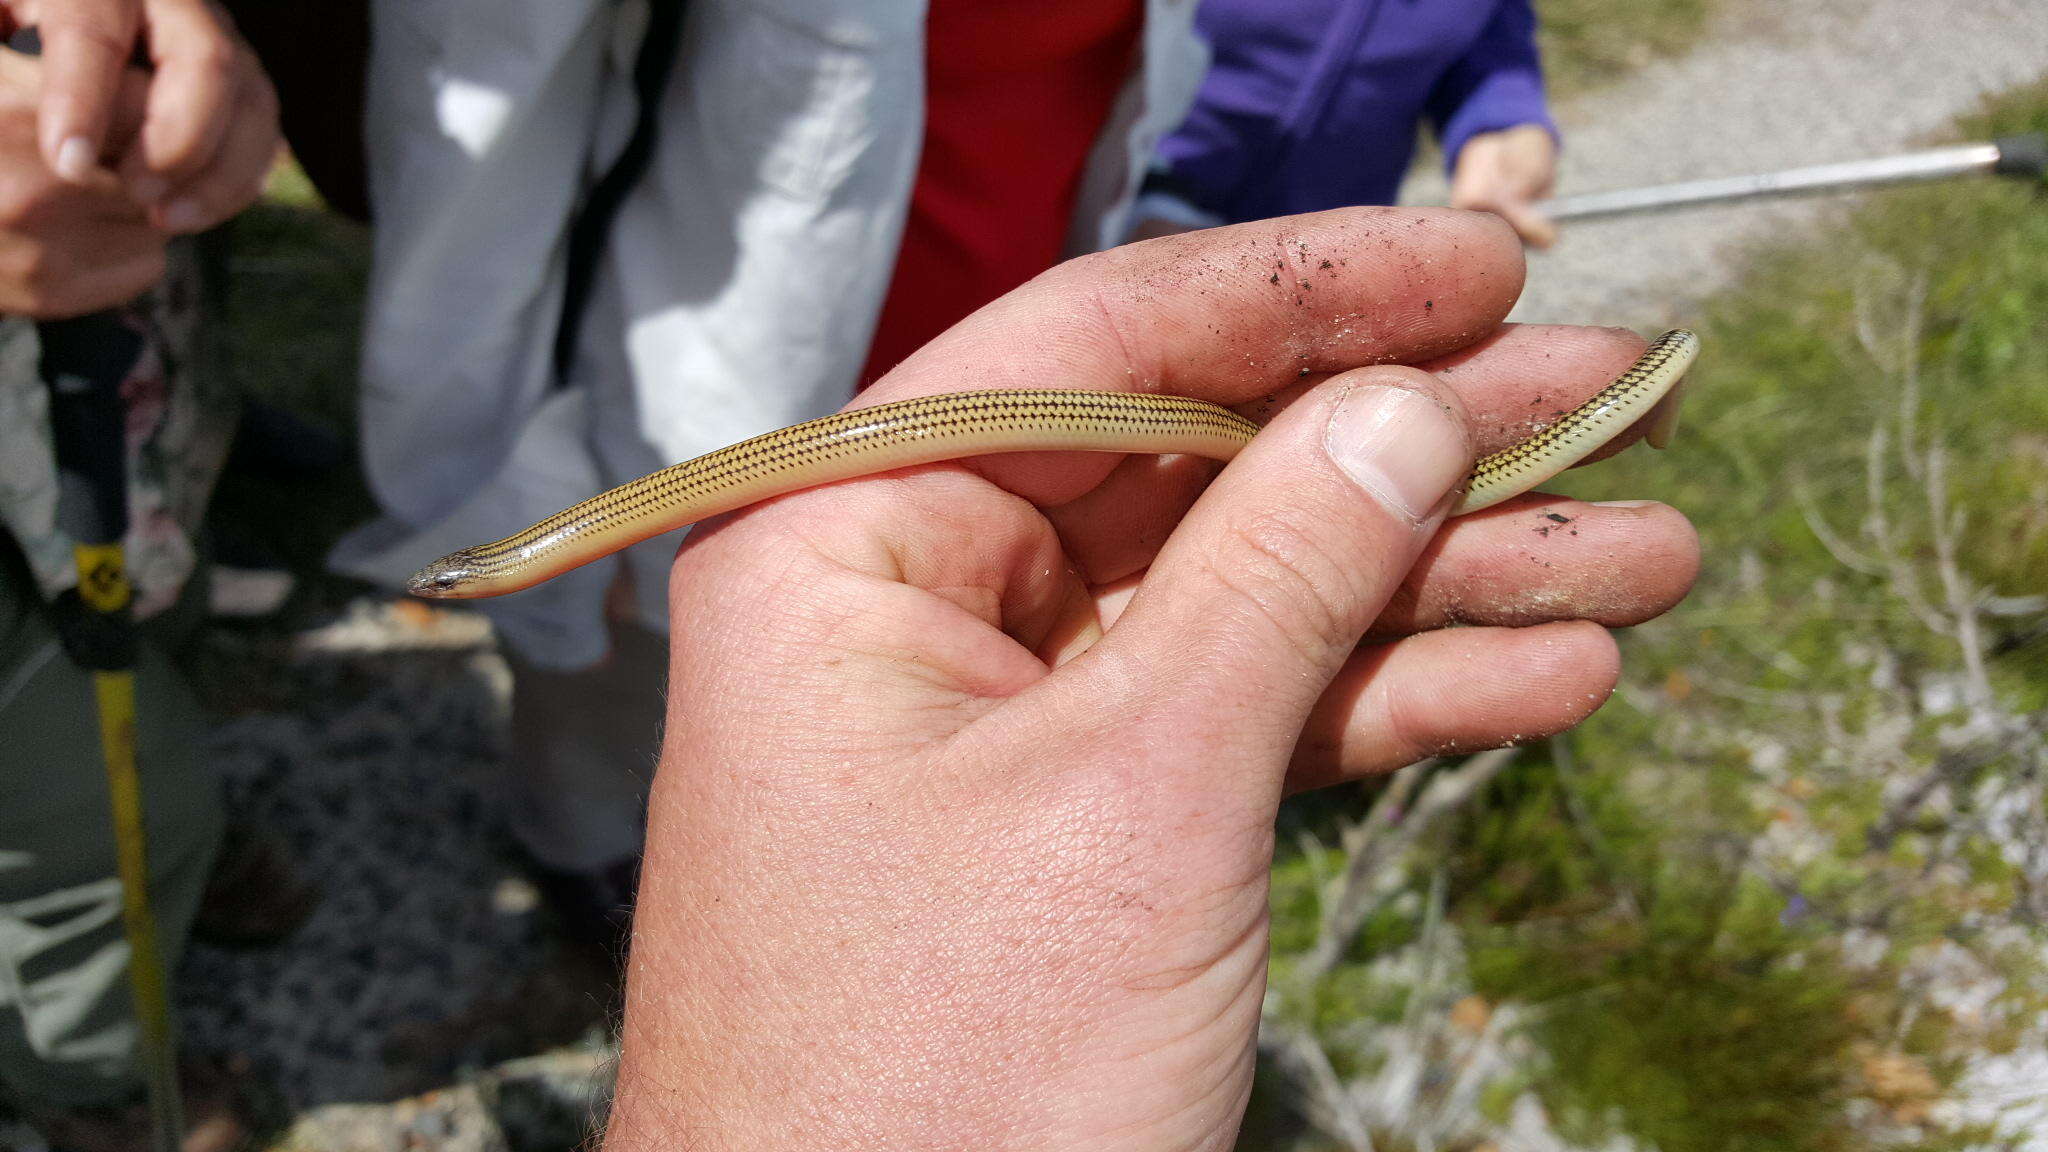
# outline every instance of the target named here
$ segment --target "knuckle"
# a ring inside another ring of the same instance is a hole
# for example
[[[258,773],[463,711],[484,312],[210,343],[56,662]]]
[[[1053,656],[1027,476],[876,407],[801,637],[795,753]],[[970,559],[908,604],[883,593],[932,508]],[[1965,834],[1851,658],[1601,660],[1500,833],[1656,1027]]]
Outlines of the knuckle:
[[[232,198],[229,185],[218,179],[203,179],[177,193],[178,198],[196,210],[193,218],[166,219],[165,226],[172,231],[184,233],[210,226],[224,214]]]
[[[1412,694],[1396,684],[1385,693],[1380,716],[1381,740],[1401,765],[1453,750],[1454,742],[1444,733],[1432,698]]]
[[[63,262],[58,252],[49,246],[37,242],[21,246],[10,263],[10,270],[13,277],[31,297],[44,298],[53,295],[64,279],[61,270]]]
[[[26,311],[35,298],[30,285],[29,268],[32,258],[31,245],[11,243],[0,247],[0,285],[10,299],[21,301],[22,307],[8,309]]]
[[[42,316],[62,309],[71,295],[67,264],[59,252],[43,244],[24,244],[12,251],[4,262],[5,276],[13,293],[26,300],[33,311]]]
[[[0,182],[0,231],[21,232],[30,227],[37,217],[43,198],[36,190],[14,181]]]
[[[95,8],[88,6],[71,11],[58,10],[45,17],[43,23],[45,39],[70,40],[77,46],[91,49],[118,59],[125,58],[132,47],[134,18],[126,12],[101,14]]]
[[[1319,539],[1315,531],[1291,515],[1264,513],[1232,526],[1210,565],[1217,582],[1305,656],[1320,659],[1333,650],[1349,650],[1362,628],[1359,619],[1360,589],[1348,566]]]
[[[231,80],[238,67],[239,52],[235,44],[225,37],[206,37],[197,41],[186,53],[187,66],[211,81],[224,84]]]
[[[157,252],[135,266],[131,275],[125,277],[118,294],[118,299],[128,299],[138,295],[159,282],[166,273],[166,264],[162,252]]]
[[[239,180],[218,197],[210,197],[203,203],[209,219],[217,222],[223,221],[242,212],[260,199],[264,190],[264,181],[260,176],[253,179]]]

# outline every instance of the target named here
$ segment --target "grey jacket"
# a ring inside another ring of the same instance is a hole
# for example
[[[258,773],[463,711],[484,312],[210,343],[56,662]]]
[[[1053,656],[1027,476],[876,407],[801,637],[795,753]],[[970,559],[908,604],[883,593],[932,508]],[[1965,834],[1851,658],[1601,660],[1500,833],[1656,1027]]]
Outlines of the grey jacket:
[[[368,129],[372,197],[378,225],[364,359],[363,458],[387,520],[345,542],[335,558],[342,569],[390,583],[440,550],[504,534],[604,486],[844,404],[854,386],[894,264],[922,136],[924,15],[922,0],[692,0],[650,170],[621,208],[585,315],[569,400],[553,387],[552,348],[560,309],[565,233],[581,193],[624,141],[633,111],[628,76],[645,16],[645,0],[377,0]],[[1153,147],[1186,111],[1207,59],[1192,31],[1192,0],[1149,0],[1142,58],[1091,158],[1070,235],[1074,253],[1114,243]],[[604,650],[595,593],[563,588],[552,605],[533,593],[496,617],[531,657],[569,666]],[[652,624],[663,579],[650,570],[642,611]],[[675,541],[644,550],[665,559]]]

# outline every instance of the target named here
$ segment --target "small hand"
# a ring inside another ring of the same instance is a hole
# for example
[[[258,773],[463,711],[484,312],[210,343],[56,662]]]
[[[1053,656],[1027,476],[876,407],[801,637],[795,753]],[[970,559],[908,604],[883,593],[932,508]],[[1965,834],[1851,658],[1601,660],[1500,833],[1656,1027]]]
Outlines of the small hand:
[[[1508,220],[1526,244],[1547,249],[1557,238],[1557,228],[1533,203],[1550,195],[1554,187],[1557,151],[1556,142],[1549,131],[1540,125],[1522,125],[1504,130],[1477,134],[1468,139],[1456,159],[1450,196],[1451,207],[1493,212]]]
[[[15,27],[35,25],[40,35],[47,77],[40,112],[39,143],[47,166],[67,181],[84,185],[103,165],[114,168],[157,226],[172,233],[192,233],[216,226],[256,198],[280,147],[277,98],[267,76],[225,12],[209,0],[0,0],[0,9]],[[151,69],[141,130],[129,142],[110,138],[124,75],[134,61],[138,41],[145,44]]]
[[[699,528],[673,570],[670,707],[637,920],[611,1148],[1228,1149],[1249,1087],[1265,965],[1267,879],[1276,806],[1285,791],[1359,778],[1426,756],[1538,738],[1576,724],[1608,695],[1618,670],[1606,629],[1656,616],[1689,587],[1697,549],[1684,518],[1662,505],[1596,506],[1537,495],[1444,525],[1447,497],[1481,453],[1591,394],[1641,350],[1641,340],[1609,330],[1498,327],[1522,284],[1521,250],[1507,228],[1482,215],[1359,208],[1207,231],[1127,247],[1063,265],[963,321],[868,390],[862,404],[958,389],[1039,386],[1158,389],[1234,405],[1271,423],[1225,471],[1198,460],[1039,453],[924,467],[799,493]]]
[[[37,107],[43,84],[43,61],[0,49],[0,313],[52,320],[124,304],[162,278],[167,237],[112,173],[93,170],[80,183],[58,179],[45,162],[37,146]],[[133,139],[142,122],[147,76],[132,68],[123,74],[109,116],[108,139],[119,145]]]

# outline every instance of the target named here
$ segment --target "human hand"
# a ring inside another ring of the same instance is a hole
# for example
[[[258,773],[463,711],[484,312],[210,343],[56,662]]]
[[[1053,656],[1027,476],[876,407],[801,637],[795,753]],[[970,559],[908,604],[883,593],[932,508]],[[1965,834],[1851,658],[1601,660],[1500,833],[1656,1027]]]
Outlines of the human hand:
[[[1456,158],[1451,185],[1451,207],[1496,213],[1508,221],[1526,244],[1545,249],[1555,242],[1558,229],[1533,203],[1550,195],[1554,186],[1557,152],[1556,141],[1544,126],[1530,124],[1470,136]]]
[[[1381,773],[1421,757],[1539,738],[1577,723],[1607,696],[1618,669],[1605,628],[1654,617],[1684,594],[1698,562],[1690,527],[1663,505],[1595,506],[1535,495],[1441,525],[1448,495],[1474,459],[1589,395],[1635,358],[1642,341],[1614,330],[1498,326],[1522,285],[1521,247],[1496,219],[1462,212],[1354,209],[1212,230],[1127,247],[1065,264],[963,321],[864,393],[861,404],[961,389],[1055,386],[1163,390],[1277,415],[1226,471],[1192,459],[1032,453],[918,468],[798,493],[699,527],[673,568],[669,728],[653,795],[609,1148],[1228,1149],[1249,1089],[1264,976],[1272,820],[1283,792]]]
[[[59,179],[45,164],[37,145],[37,118],[44,66],[40,59],[0,49],[0,313],[46,320],[78,315],[125,303],[158,281],[163,273],[167,238],[113,174],[98,170],[77,184]],[[119,146],[132,139],[142,123],[147,77],[136,69],[125,72],[110,115],[108,139]]]
[[[36,26],[41,38],[46,81],[40,111],[39,142],[46,166],[65,180],[83,185],[104,165],[111,165],[160,229],[183,235],[219,225],[257,197],[280,145],[277,98],[266,74],[226,13],[213,0],[0,0],[0,12],[13,28]],[[126,142],[109,137],[139,37],[146,42],[151,69],[140,132]]]

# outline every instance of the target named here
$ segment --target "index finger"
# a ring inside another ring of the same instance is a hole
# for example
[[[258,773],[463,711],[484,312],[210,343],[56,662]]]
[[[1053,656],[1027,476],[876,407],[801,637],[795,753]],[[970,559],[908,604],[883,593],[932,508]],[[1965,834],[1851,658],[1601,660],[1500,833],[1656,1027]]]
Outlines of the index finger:
[[[60,178],[76,183],[84,180],[99,166],[124,70],[134,50],[139,24],[139,7],[135,0],[93,0],[44,7],[38,27],[44,64],[45,87],[39,110],[39,138],[45,161]]]
[[[1237,406],[1255,402],[1307,377],[1380,363],[1415,362],[1448,354],[1485,337],[1503,321],[1523,286],[1523,252],[1514,232],[1496,216],[1439,209],[1348,208],[1160,238],[1069,261],[974,314],[917,352],[859,398],[860,405],[936,393],[985,388],[1065,388],[1163,392]],[[991,457],[973,465],[995,483],[1041,505],[1070,501],[1103,480],[1118,458],[1069,453]]]
[[[139,146],[143,165],[159,190],[185,182],[205,168],[219,150],[234,112],[239,44],[226,16],[202,0],[144,0],[149,15],[152,62],[156,68]]]

